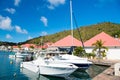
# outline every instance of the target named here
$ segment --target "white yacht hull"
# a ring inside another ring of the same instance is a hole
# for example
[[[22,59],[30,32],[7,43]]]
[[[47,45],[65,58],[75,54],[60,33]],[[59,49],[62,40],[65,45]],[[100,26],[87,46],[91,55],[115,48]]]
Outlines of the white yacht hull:
[[[66,63],[73,64],[79,67],[80,68],[86,68],[87,69],[92,63],[87,61],[81,60],[54,60],[57,62]]]
[[[39,66],[34,64],[31,60],[30,62],[22,62],[20,66],[20,67],[25,68],[35,73],[38,73],[39,75]]]
[[[92,62],[88,61],[88,59],[86,58],[82,58],[72,55],[64,54],[66,55],[61,55],[62,58],[66,60],[58,60],[59,62],[70,63],[75,65],[79,67],[80,68],[86,68],[87,69],[91,64],[92,66]]]
[[[20,52],[16,52],[15,55],[16,58],[23,58],[24,57]]]
[[[21,63],[21,67],[25,68],[31,71],[39,74],[52,76],[61,77],[66,77],[70,75],[72,73],[77,69],[78,69],[78,67],[72,64],[67,64],[69,63],[65,64],[67,63],[57,63],[59,62],[55,63],[50,61],[43,61],[38,59],[38,60],[27,62],[23,62]]]
[[[9,55],[9,58],[24,58],[24,56],[20,55]]]
[[[67,77],[68,76],[76,70],[78,68],[74,68],[74,69],[71,67],[67,68],[69,67],[62,67],[48,66],[40,66],[40,74],[45,75],[55,76],[60,77]]]

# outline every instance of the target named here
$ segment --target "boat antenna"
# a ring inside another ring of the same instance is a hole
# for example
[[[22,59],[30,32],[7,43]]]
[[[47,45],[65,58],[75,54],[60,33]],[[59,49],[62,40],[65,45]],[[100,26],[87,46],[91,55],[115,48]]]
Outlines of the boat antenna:
[[[74,13],[73,14],[73,18],[75,22],[76,28],[77,28],[80,39],[81,43],[82,41],[82,46],[85,51],[85,49],[84,44],[82,39],[80,31],[78,27],[78,26]]]

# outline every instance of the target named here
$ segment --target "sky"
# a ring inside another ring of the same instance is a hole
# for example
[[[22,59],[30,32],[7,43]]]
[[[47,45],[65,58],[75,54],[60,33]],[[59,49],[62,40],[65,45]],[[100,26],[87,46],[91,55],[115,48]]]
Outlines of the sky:
[[[70,0],[0,0],[0,41],[17,42],[22,42],[36,37],[53,34],[58,32],[71,29],[70,24]],[[72,0],[72,4],[73,12],[76,18],[77,24],[80,26],[86,26],[103,22],[111,22],[120,24],[120,0]],[[76,28],[74,25],[73,28]]]

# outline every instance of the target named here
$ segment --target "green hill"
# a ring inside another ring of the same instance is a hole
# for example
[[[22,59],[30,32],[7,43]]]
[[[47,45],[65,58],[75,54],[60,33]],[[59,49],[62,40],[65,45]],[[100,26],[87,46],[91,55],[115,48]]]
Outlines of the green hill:
[[[115,37],[116,34],[120,39],[120,24],[108,22],[102,22],[104,23],[93,24],[95,25],[84,26],[80,26],[79,28],[81,35],[82,38],[84,42],[89,39],[96,35],[97,34],[103,31],[108,34],[114,37]],[[64,30],[64,31],[49,35],[37,37],[32,39],[28,40],[27,41],[18,43],[18,44],[31,43],[39,45],[40,45],[42,41],[43,43],[42,44],[46,42],[55,42],[61,39],[62,38],[66,37],[66,36],[71,34],[71,30]],[[16,43],[10,42],[6,42],[0,41],[0,45],[16,45]],[[80,40],[79,33],[77,29],[74,29],[74,37]]]
[[[117,36],[120,37],[120,24],[113,23],[109,22],[102,22],[104,23],[93,24],[95,25],[83,26],[79,27],[79,28],[83,41],[85,41],[91,38],[97,34],[103,31],[108,34],[114,37],[115,35],[119,35]],[[42,39],[43,44],[45,42],[55,42],[66,36],[71,34],[71,31],[69,30],[64,30],[64,31],[49,35],[48,35],[41,37],[42,36],[26,41],[22,43],[31,43],[38,44],[39,45]],[[78,39],[79,39],[79,37],[78,30],[76,29],[74,29],[74,37]]]
[[[9,46],[18,45],[16,43],[10,42],[6,42],[0,41],[0,46],[5,45],[5,46]]]

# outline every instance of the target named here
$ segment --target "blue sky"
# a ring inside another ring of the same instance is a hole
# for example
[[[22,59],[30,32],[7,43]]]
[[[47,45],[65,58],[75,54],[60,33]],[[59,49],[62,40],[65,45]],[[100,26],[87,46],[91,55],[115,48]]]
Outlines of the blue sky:
[[[0,0],[0,41],[19,42],[25,41],[32,38],[40,36],[52,34],[65,30],[70,30],[70,17],[69,0]],[[76,17],[77,22],[79,26],[84,26],[99,23],[109,21],[115,23],[120,23],[120,0],[72,0],[73,10],[74,13]]]

